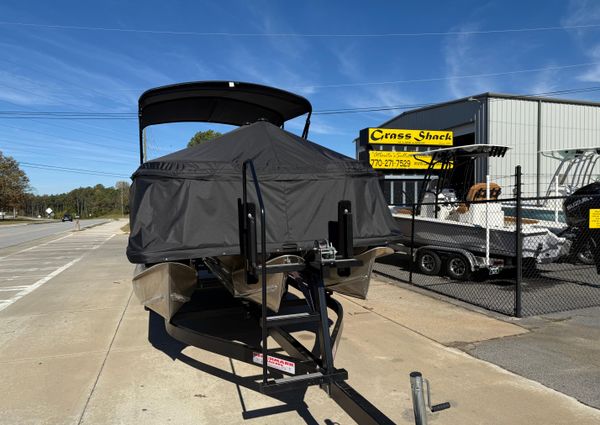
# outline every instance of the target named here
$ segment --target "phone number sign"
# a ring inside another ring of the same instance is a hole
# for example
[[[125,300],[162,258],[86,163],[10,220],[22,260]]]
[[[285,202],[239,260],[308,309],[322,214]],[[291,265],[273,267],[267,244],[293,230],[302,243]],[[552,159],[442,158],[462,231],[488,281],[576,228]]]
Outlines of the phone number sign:
[[[405,170],[409,169],[416,170],[421,170],[428,169],[431,156],[427,155],[418,155],[418,160],[414,155],[419,153],[417,152],[374,151],[369,151],[369,161],[372,168],[377,169],[388,169]],[[441,164],[435,164],[434,169],[440,168]]]

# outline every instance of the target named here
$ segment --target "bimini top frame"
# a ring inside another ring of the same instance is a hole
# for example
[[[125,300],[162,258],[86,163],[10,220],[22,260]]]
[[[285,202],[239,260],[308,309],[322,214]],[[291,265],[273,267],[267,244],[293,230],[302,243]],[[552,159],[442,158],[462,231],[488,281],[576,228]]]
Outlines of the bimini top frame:
[[[561,161],[573,159],[580,156],[588,154],[595,154],[600,155],[600,147],[579,147],[577,148],[561,149],[540,151],[539,153],[544,156],[550,158],[556,159]]]
[[[251,83],[224,81],[205,81],[184,83],[160,87],[148,90],[140,96],[138,104],[140,155],[140,163],[144,163],[145,157],[143,138],[143,131],[149,125],[179,122],[209,122],[241,126],[253,122],[264,120],[281,127],[289,120],[308,113],[302,136],[307,139],[312,109],[311,103],[303,97],[280,89]]]
[[[437,202],[438,195],[442,192],[446,184],[451,178],[458,165],[466,163],[469,167],[474,168],[474,161],[478,158],[503,157],[510,148],[508,146],[485,144],[476,144],[446,148],[442,148],[420,152],[413,154],[416,159],[428,164],[428,168],[421,185],[421,190],[419,195],[417,211],[420,212],[424,197],[426,191],[433,193]],[[435,187],[431,189],[430,184],[433,174],[440,175],[435,181]],[[467,180],[470,172],[465,172],[464,178],[463,187],[469,187]]]
[[[475,145],[455,146],[457,147],[442,148],[414,153],[415,158],[428,163],[437,163],[445,161],[451,161],[456,158],[464,157],[468,157],[472,158],[481,156],[488,157],[503,157],[509,148],[509,146],[485,144],[473,144]],[[418,159],[419,156],[431,156],[431,160]]]

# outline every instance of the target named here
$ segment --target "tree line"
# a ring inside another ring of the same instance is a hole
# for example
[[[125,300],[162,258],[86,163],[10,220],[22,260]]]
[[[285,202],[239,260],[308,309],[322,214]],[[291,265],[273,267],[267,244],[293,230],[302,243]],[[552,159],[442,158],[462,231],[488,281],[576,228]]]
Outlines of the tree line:
[[[127,215],[129,212],[129,183],[125,181],[120,181],[113,187],[106,187],[102,184],[98,184],[92,187],[81,187],[66,193],[51,195],[37,195],[29,194],[26,196],[21,209],[23,215],[33,217],[47,217],[46,208],[52,209],[55,217],[61,217],[65,214],[69,214],[83,218],[97,217],[108,215]]]
[[[0,213],[9,211],[15,213],[19,207],[23,204],[27,195],[30,190],[29,180],[25,172],[21,170],[16,160],[9,156],[5,156],[0,150]]]
[[[105,215],[120,214],[125,215],[129,213],[129,183],[125,181],[118,181],[114,187],[106,187],[100,184],[90,187],[81,187],[66,193],[51,195],[36,195],[31,193],[32,189],[29,183],[29,179],[24,171],[20,169],[18,162],[14,158],[4,155],[0,150],[0,213],[4,213],[8,216],[15,215],[23,215],[31,217],[47,217],[46,209],[51,208],[55,217],[61,217],[66,213],[82,217],[96,217]],[[188,147],[201,145],[223,134],[214,130],[198,131],[188,142]]]
[[[29,179],[14,158],[4,155],[0,150],[0,212],[2,216],[23,215],[31,217],[46,217],[48,208],[52,209],[54,217],[61,217],[66,213],[83,217],[95,217],[112,214],[128,214],[129,190],[129,183],[125,181],[118,181],[114,187],[106,187],[101,184],[90,187],[81,187],[66,193],[51,195],[36,195],[31,193],[32,189],[29,183]]]

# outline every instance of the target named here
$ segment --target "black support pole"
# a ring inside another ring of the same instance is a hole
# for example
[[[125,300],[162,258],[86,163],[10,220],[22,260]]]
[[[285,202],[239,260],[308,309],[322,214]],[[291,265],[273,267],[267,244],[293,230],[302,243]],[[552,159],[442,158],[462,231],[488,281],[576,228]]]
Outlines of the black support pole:
[[[143,140],[144,128],[142,127],[141,118],[141,112],[139,112],[139,153],[140,165],[144,163],[144,149]]]
[[[522,224],[521,195],[521,166],[519,165],[515,168],[516,186],[516,227],[515,231],[516,235],[516,269],[515,292],[515,308],[514,313],[516,317],[522,317],[522,233],[521,228]]]
[[[247,193],[247,169],[249,166],[253,180],[260,212],[261,233],[260,236],[261,250],[260,254],[261,270],[261,293],[262,297],[261,308],[261,328],[262,352],[263,356],[262,361],[263,372],[262,377],[262,384],[266,386],[268,379],[268,348],[267,344],[268,340],[267,315],[267,275],[266,260],[268,256],[266,250],[266,216],[264,204],[255,169],[252,160],[249,159],[243,162],[243,176],[242,180],[243,188],[242,194],[243,198],[243,206],[244,222],[247,223],[246,218],[249,214],[248,210]],[[256,271],[257,261],[253,260],[252,268]],[[257,217],[252,217],[255,221]],[[257,225],[254,221],[253,226]],[[245,231],[249,230],[246,227]]]
[[[416,205],[418,204],[413,203],[412,207],[411,226],[411,239],[410,248],[409,271],[409,283],[413,284],[413,275],[414,255],[414,246],[415,226],[416,214],[417,210]]]

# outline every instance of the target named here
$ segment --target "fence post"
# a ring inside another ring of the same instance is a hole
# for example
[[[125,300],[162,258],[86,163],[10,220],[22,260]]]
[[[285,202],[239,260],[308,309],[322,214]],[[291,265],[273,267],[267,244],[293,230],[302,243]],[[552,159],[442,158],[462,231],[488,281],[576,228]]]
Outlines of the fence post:
[[[412,207],[411,226],[411,238],[410,249],[409,272],[409,283],[413,284],[413,274],[414,252],[414,247],[415,225],[416,205],[413,201]]]
[[[515,170],[516,184],[516,227],[515,231],[516,235],[516,267],[515,290],[515,306],[514,315],[519,318],[522,317],[522,240],[521,227],[522,223],[521,196],[521,166],[517,165]]]

